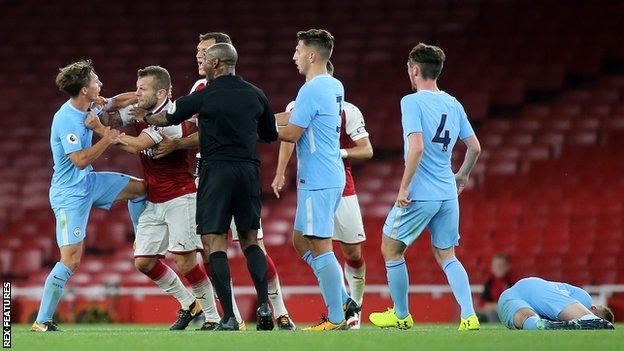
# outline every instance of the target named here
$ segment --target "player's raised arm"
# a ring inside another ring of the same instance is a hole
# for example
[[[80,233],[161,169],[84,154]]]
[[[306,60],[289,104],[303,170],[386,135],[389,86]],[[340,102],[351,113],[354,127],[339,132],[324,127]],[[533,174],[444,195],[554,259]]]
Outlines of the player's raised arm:
[[[79,169],[83,169],[94,162],[110,145],[119,143],[121,142],[120,138],[123,134],[118,131],[109,127],[104,127],[100,130],[101,134],[101,138],[97,143],[90,147],[73,151],[68,153],[68,157],[73,164]],[[91,118],[98,119],[92,111]],[[73,140],[69,140],[69,143],[77,143]]]
[[[203,90],[180,98],[173,102],[171,106],[167,109],[154,114],[148,113],[144,110],[140,109],[133,109],[129,112],[135,121],[142,121],[151,125],[160,126],[176,125],[192,117],[194,114],[199,112],[199,108],[201,105]]]
[[[156,159],[161,158],[167,155],[176,150],[183,149],[196,149],[199,145],[199,135],[197,131],[185,137],[177,139],[173,139],[163,135],[163,140],[160,142],[155,150],[154,157]]]
[[[155,145],[156,143],[153,138],[152,138],[145,133],[141,133],[136,137],[131,136],[121,133],[116,144],[118,148],[129,153],[136,154]],[[85,126],[101,137],[104,135],[106,128],[96,116],[90,114],[85,121]]]
[[[288,119],[285,114],[276,117],[279,129],[279,139],[283,141],[294,143],[297,142],[311,122],[316,113],[316,104],[314,98],[314,92],[308,87],[304,85],[300,90],[295,101],[295,105],[297,108],[292,111]]]

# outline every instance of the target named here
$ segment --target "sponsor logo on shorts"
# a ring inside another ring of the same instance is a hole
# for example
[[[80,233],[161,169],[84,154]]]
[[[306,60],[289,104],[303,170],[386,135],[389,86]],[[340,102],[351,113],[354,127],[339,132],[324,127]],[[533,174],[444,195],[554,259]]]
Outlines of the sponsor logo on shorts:
[[[81,235],[81,231],[80,227],[76,227],[73,231],[74,236],[79,237]]]

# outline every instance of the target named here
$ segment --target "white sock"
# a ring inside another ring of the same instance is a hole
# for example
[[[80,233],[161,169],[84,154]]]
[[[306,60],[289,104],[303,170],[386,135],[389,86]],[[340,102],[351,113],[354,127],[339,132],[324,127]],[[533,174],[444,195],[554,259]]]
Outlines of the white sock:
[[[268,296],[273,307],[274,312],[276,317],[282,316],[284,315],[288,315],[288,312],[284,303],[280,284],[279,279],[277,275],[275,275],[272,280],[268,280]]]
[[[345,264],[344,269],[345,276],[349,286],[351,294],[352,299],[360,306],[362,305],[365,285],[365,273],[366,271],[364,263],[360,268],[355,268]]]
[[[600,319],[600,318],[592,313],[585,315],[578,319],[581,320],[585,320]]]
[[[235,317],[238,322],[239,323],[243,322],[243,320],[237,305],[234,293],[234,289],[232,281],[230,281],[231,286],[232,300],[232,306]]]
[[[178,300],[180,304],[182,309],[188,309],[195,300],[194,295],[185,287],[176,273],[172,269],[165,265],[166,270],[158,279],[153,279],[158,286],[164,291]]]
[[[200,282],[195,284],[191,284],[191,289],[193,293],[197,300],[199,300],[203,310],[206,323],[207,322],[219,322],[221,318],[220,317],[217,309],[214,295],[215,295],[210,281],[207,277]]]

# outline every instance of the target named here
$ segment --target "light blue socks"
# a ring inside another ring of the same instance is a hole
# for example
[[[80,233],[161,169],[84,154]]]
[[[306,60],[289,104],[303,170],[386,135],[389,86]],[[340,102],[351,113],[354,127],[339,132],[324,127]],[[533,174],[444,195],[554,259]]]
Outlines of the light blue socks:
[[[394,310],[397,317],[401,319],[405,318],[409,314],[408,299],[408,291],[409,281],[405,258],[400,258],[402,259],[391,261],[386,261],[385,263],[387,274],[387,278],[391,296],[394,306]]]
[[[314,259],[310,250],[308,250],[303,254],[302,259],[311,266],[315,275],[316,275],[318,280],[318,275],[314,267],[313,262]],[[341,292],[342,299],[342,303],[344,304],[350,296],[348,295],[342,274],[342,269],[341,271],[342,293]]]
[[[131,219],[133,225],[135,236],[136,234],[137,228],[139,220],[140,215],[142,214],[146,207],[146,197],[145,195],[138,198],[127,201],[129,215]]]
[[[37,323],[43,323],[51,320],[56,309],[63,292],[63,290],[68,280],[72,274],[71,270],[61,262],[58,261],[46,279],[42,298],[36,320]]]
[[[537,316],[533,316],[526,318],[525,321],[524,320],[522,329],[525,330],[534,330],[538,329],[537,326],[537,325],[540,320],[541,319]]]
[[[456,300],[460,306],[461,312],[461,318],[465,319],[474,314],[475,314],[469,282],[467,273],[461,263],[457,259],[456,257],[453,257],[443,262],[442,267],[447,277],[447,280],[450,286]]]
[[[342,281],[342,270],[333,252],[331,251],[318,256],[313,259],[313,266],[319,281],[319,285],[328,311],[328,319],[331,323],[338,324],[344,321],[344,312],[342,306],[342,291],[344,283]]]

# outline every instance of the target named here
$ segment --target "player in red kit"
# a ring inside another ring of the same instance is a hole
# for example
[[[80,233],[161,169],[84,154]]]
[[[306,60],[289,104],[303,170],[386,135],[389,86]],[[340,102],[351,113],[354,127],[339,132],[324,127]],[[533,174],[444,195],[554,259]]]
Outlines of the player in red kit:
[[[263,231],[261,227],[258,231],[258,245],[265,251],[268,267],[267,275],[270,301],[276,316],[276,323],[279,329],[284,330],[296,330],[295,325],[290,317],[284,302],[278,275],[274,262],[268,254],[262,240],[263,236]],[[175,139],[166,137],[159,143],[155,151],[155,159],[163,157],[176,150],[196,150],[199,144],[199,138],[197,132],[186,137]],[[198,73],[201,77],[205,75],[203,68],[204,50],[217,43],[232,43],[230,37],[224,33],[213,32],[205,34],[200,34],[196,57],[198,65]],[[202,79],[197,80],[190,91],[190,95],[194,92],[202,90],[206,87],[206,79]],[[233,309],[240,328],[245,330],[245,326],[233,296]],[[209,271],[208,267],[209,257],[209,249],[201,253],[208,273]],[[233,221],[231,227],[234,240],[238,240],[237,231]],[[200,158],[199,152],[196,158]]]
[[[190,165],[187,150],[179,150],[165,157],[154,159],[154,146],[160,142],[164,136],[176,139],[190,135],[197,129],[193,123],[184,123],[174,126],[159,128],[140,122],[134,125],[138,136],[123,136],[125,145],[119,148],[132,153],[139,153],[144,171],[144,177],[147,184],[147,202],[143,208],[138,202],[134,206],[140,206],[138,220],[135,224],[135,266],[169,294],[177,299],[181,305],[177,320],[171,326],[171,330],[184,330],[192,320],[203,312],[205,317],[204,329],[215,326],[220,319],[216,308],[212,286],[206,274],[196,262],[196,253],[204,250],[200,237],[196,233],[196,187],[194,177],[189,171]],[[169,99],[171,80],[169,74],[163,67],[150,66],[138,71],[137,89],[138,107],[153,112],[157,112],[167,108],[172,103]],[[132,123],[130,116],[131,106],[120,110],[118,114],[109,114],[104,124],[115,125]],[[171,257],[191,286],[191,292],[184,286],[175,272],[159,260],[168,252],[171,253]],[[90,120],[87,126],[97,132],[103,125],[95,118]]]
[[[359,109],[354,105],[345,101],[341,113],[342,119],[340,135],[340,151],[345,168],[346,182],[341,201],[335,216],[333,239],[339,242],[345,259],[344,273],[351,292],[351,297],[360,307],[363,300],[365,281],[365,264],[362,254],[361,243],[366,240],[362,218],[356,192],[355,184],[351,170],[350,159],[370,159],[373,155],[373,149],[369,139],[369,135],[365,128],[363,116]],[[285,182],[285,171],[296,144],[281,142],[279,155],[275,178],[272,185],[277,198]],[[357,312],[352,316],[348,316],[347,325],[348,329],[360,329],[361,314]],[[333,65],[328,61],[327,68],[328,74],[333,75]],[[289,113],[294,107],[294,100],[285,108]]]

